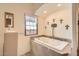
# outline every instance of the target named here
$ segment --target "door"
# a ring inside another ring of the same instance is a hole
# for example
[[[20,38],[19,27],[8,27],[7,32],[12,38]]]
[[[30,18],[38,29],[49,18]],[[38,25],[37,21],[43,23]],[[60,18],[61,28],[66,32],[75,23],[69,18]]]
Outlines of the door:
[[[78,22],[78,43],[77,54],[79,57],[79,19]]]

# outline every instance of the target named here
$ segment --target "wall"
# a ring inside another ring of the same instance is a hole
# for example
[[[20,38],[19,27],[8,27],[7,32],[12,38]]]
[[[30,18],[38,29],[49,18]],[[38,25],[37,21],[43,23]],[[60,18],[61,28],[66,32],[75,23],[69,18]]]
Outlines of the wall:
[[[72,6],[73,10],[72,13],[73,11],[73,22],[72,20],[73,26],[73,39],[74,37],[73,41],[74,40],[73,46],[74,44],[73,49],[74,47],[73,53],[77,55],[78,42],[78,20],[79,8],[78,4],[73,4],[73,8]]]
[[[52,31],[51,24],[53,23],[53,19],[56,19],[55,23],[57,24],[57,28],[55,28],[55,32],[54,33],[56,37],[64,38],[68,39],[72,39],[72,14],[71,9],[65,9],[58,11],[54,13],[47,17],[45,24],[47,27],[48,28],[44,31],[46,31],[45,34],[47,35],[51,35],[52,37]],[[65,25],[67,25],[68,24],[70,26],[68,30],[66,30]],[[61,19],[63,19],[63,23],[61,25],[60,20]],[[46,23],[49,22],[49,25]]]
[[[32,5],[31,4],[0,4],[0,18],[2,19],[0,20],[1,22],[0,22],[0,25],[2,25],[2,26],[0,26],[0,28],[4,27],[4,12],[10,12],[10,13],[14,13],[14,29],[13,30],[19,33],[19,39],[18,39],[18,55],[22,55],[24,54],[30,50],[30,46],[29,46],[30,45],[30,40],[29,37],[26,37],[24,36],[24,26],[25,24],[24,24],[24,12],[26,15],[32,15],[32,13],[33,11],[32,11]],[[3,41],[4,41],[4,37],[3,37],[4,35],[3,35],[4,34],[3,32],[6,32],[6,28],[0,29],[1,31],[0,32],[2,32],[2,34],[0,33],[0,55],[2,55],[2,52],[3,52]],[[4,29],[4,30],[3,30]]]
[[[71,40],[72,44],[70,45],[73,46],[73,42],[72,31],[72,6],[68,7],[70,8],[66,8],[55,12],[50,15],[46,18],[45,25],[44,26],[48,27],[46,29],[44,28],[45,29],[44,32],[45,30],[44,34],[47,35],[52,36],[52,31],[51,24],[53,23],[53,19],[56,19],[55,22],[57,25],[57,26],[54,31],[55,38],[56,37],[63,38]],[[67,25],[68,24],[70,26],[68,30],[66,30],[65,25]],[[63,19],[63,23],[61,25],[60,20],[61,19]],[[49,23],[49,24],[46,23],[50,22]]]
[[[4,28],[3,25],[4,27],[3,18],[2,14],[3,15],[0,10],[0,56],[4,55],[3,54],[3,49],[4,37]]]
[[[38,35],[44,35],[44,28],[45,18],[43,17],[38,16]]]
[[[78,4],[72,4],[72,21],[73,25],[72,23],[73,29],[73,46],[72,51],[72,55],[75,55],[76,57],[77,53],[78,43],[78,18],[79,8]]]

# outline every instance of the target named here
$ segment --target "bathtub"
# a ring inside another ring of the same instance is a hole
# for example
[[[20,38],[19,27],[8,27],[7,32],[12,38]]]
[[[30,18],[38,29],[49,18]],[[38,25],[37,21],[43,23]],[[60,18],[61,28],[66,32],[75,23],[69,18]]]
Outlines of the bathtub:
[[[34,55],[40,56],[41,54],[41,56],[48,55],[52,56],[53,54],[55,56],[67,54],[67,56],[70,52],[69,46],[69,42],[55,39],[46,37],[35,37],[37,38],[33,38],[32,43],[32,51]]]

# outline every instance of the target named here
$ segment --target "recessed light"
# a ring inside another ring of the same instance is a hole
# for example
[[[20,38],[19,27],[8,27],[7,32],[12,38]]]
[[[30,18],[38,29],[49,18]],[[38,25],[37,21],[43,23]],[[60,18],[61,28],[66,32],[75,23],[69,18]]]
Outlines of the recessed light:
[[[42,12],[45,13],[47,13],[47,11]]]
[[[63,6],[61,4],[57,4],[58,7]]]

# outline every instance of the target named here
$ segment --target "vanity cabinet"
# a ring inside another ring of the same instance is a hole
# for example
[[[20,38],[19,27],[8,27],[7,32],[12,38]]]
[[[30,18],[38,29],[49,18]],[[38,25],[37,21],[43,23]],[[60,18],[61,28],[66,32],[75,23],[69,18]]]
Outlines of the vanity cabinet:
[[[4,52],[3,50],[4,56],[16,56],[17,55],[17,51],[18,39],[18,33],[16,32],[6,32],[8,33],[4,33]]]

